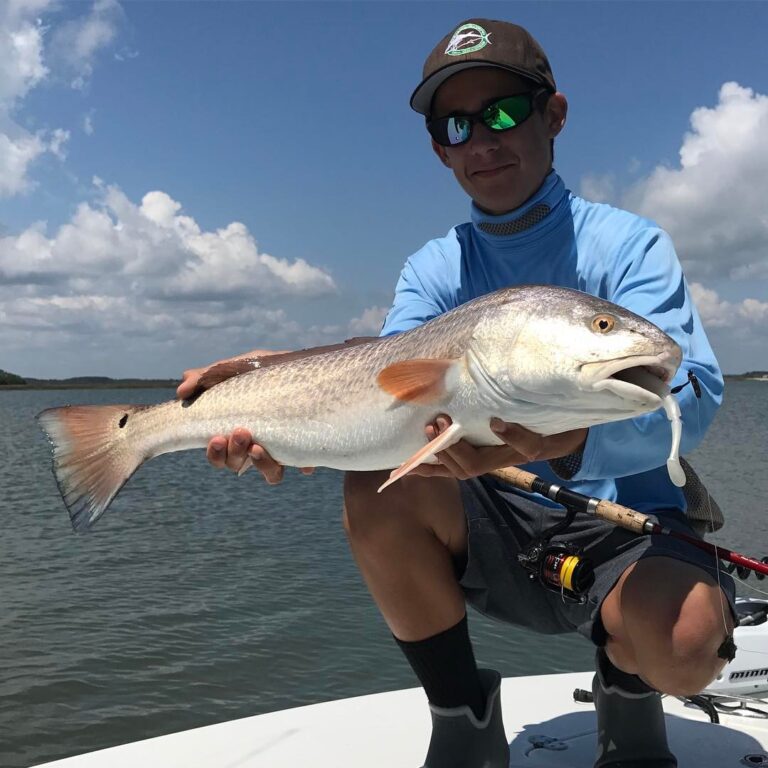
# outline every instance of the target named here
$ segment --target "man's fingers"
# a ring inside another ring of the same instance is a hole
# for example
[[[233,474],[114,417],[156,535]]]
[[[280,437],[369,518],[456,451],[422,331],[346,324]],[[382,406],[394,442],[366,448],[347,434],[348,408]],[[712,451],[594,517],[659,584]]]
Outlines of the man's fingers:
[[[227,449],[227,454],[225,463],[228,468],[236,472],[240,470],[247,459],[250,447],[252,443],[252,436],[246,429],[238,428],[233,431],[229,438]]]
[[[564,456],[583,449],[588,435],[588,428],[581,428],[547,436],[543,436],[531,431],[520,425],[507,423],[497,419],[491,419],[491,429],[505,442],[526,457],[527,461],[547,460]]]
[[[420,464],[409,472],[408,475],[414,475],[426,477],[454,477],[454,474],[445,466],[441,464]]]
[[[216,468],[221,469],[226,466],[227,444],[227,439],[223,436],[216,436],[210,440],[207,448],[206,455],[209,462]]]
[[[185,399],[191,396],[196,388],[202,373],[208,368],[202,367],[203,368],[190,369],[183,371],[182,380],[176,390],[176,395],[178,399]]]
[[[253,444],[250,448],[248,455],[253,464],[262,475],[267,483],[272,484],[277,484],[281,482],[283,478],[284,470],[283,466],[273,459],[261,445]]]
[[[193,375],[193,371],[185,371],[181,381],[176,390],[176,395],[177,399],[185,399],[191,395],[195,387],[199,377],[197,375]]]
[[[224,436],[216,436],[209,441],[206,454],[209,462],[218,469],[226,467],[239,473],[247,462],[251,463],[262,475],[267,483],[275,485],[282,481],[284,474],[284,467],[271,457],[267,451],[260,445],[253,443],[251,434],[247,429],[237,428],[228,438]],[[310,474],[314,472],[314,467],[306,467],[299,470],[304,474]]]
[[[526,461],[534,461],[542,455],[545,438],[541,435],[531,431],[521,425],[510,423],[494,418],[491,422],[491,427],[495,434],[518,453],[522,455]]]

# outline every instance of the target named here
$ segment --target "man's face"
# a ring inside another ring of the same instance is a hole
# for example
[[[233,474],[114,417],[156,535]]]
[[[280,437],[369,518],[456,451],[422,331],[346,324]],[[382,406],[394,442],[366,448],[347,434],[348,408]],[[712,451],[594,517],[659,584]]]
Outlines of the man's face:
[[[501,214],[519,207],[537,191],[551,167],[550,141],[562,130],[567,109],[565,97],[558,93],[550,97],[544,112],[535,108],[529,118],[519,126],[505,132],[493,132],[480,122],[474,124],[471,137],[467,143],[453,147],[444,147],[432,142],[433,148],[444,164],[452,170],[458,182],[480,208],[491,214]],[[431,118],[435,118],[458,114],[473,114],[500,98],[533,90],[538,87],[530,81],[498,68],[480,67],[458,72],[439,87],[434,99]]]

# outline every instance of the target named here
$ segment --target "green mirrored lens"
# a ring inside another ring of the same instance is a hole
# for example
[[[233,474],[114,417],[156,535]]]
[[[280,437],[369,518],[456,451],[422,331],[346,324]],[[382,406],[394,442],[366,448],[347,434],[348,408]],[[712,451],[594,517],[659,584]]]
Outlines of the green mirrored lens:
[[[529,116],[531,111],[531,98],[527,95],[520,95],[503,99],[487,108],[483,114],[483,121],[491,130],[503,131],[517,126]]]

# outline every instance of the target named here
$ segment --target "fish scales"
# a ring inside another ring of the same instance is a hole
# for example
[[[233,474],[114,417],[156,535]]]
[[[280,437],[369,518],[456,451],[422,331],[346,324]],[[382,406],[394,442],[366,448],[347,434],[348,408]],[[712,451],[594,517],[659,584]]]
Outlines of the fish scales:
[[[493,415],[547,434],[639,415],[664,405],[678,432],[667,386],[681,361],[681,350],[674,341],[654,325],[621,307],[575,290],[548,286],[515,286],[478,298],[402,334],[334,349],[258,361],[255,368],[239,374],[223,365],[221,376],[230,376],[188,402],[171,401],[154,406],[83,406],[48,409],[38,417],[52,444],[55,475],[75,529],[88,528],[106,509],[122,485],[143,462],[163,453],[205,446],[213,435],[231,433],[235,427],[246,427],[280,463],[299,466],[326,466],[344,470],[368,470],[398,467],[411,457],[418,462],[434,460],[423,429],[440,412],[454,420],[450,440],[466,439],[479,446],[501,443],[488,424]]]

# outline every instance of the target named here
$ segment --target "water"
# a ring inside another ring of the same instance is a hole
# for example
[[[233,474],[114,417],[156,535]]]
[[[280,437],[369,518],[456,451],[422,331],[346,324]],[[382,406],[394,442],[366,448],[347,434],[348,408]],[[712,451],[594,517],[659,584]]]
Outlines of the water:
[[[349,553],[341,524],[340,474],[322,469],[309,478],[292,471],[280,487],[268,487],[253,473],[242,478],[211,469],[198,451],[162,457],[141,468],[91,535],[74,536],[51,474],[47,445],[32,417],[43,408],[64,403],[153,402],[170,398],[171,390],[129,390],[121,391],[0,391],[0,511],[5,519],[0,544],[0,766],[18,768],[113,745],[272,710],[341,697],[414,686],[416,682],[368,596]],[[690,458],[727,515],[726,528],[712,540],[751,555],[768,554],[768,471],[768,383],[734,381],[704,445]],[[591,669],[593,651],[579,636],[544,637],[470,615],[477,658],[511,676]],[[768,591],[768,582],[748,581]]]

